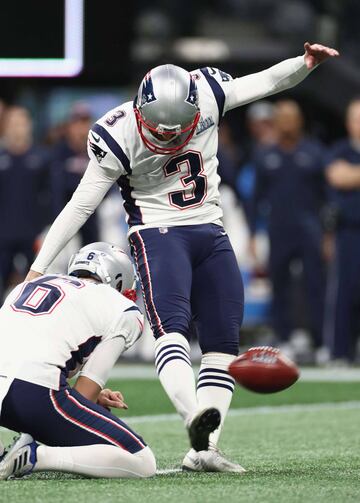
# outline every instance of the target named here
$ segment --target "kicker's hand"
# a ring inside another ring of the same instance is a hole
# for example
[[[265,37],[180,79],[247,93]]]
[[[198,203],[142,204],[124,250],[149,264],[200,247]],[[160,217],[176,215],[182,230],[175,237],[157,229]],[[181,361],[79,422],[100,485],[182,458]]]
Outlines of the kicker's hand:
[[[108,409],[113,408],[124,409],[128,409],[127,405],[124,401],[124,397],[120,391],[113,391],[109,389],[103,389],[99,394],[98,398],[97,403]]]
[[[312,69],[319,64],[323,62],[329,58],[339,56],[339,52],[335,49],[324,46],[320,44],[311,44],[307,41],[304,45],[305,53],[304,58],[308,69]]]

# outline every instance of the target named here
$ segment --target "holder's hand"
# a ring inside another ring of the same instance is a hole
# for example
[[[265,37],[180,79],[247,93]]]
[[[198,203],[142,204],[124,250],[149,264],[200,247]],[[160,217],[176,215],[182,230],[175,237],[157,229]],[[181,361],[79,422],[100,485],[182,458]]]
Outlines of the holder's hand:
[[[120,391],[113,391],[109,389],[103,389],[99,394],[98,398],[97,403],[108,409],[112,408],[110,407],[121,409],[128,409],[127,405],[124,401],[124,397]]]

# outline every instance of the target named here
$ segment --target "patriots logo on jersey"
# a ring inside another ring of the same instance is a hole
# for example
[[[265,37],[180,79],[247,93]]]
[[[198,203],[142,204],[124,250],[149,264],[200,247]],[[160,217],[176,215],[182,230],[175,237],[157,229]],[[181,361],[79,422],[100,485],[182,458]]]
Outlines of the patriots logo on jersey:
[[[157,100],[156,96],[155,96],[153,88],[153,84],[150,71],[148,72],[144,78],[143,80],[142,93],[141,105],[147,104]]]
[[[106,156],[107,152],[100,148],[97,144],[90,141],[89,143],[90,147],[96,158],[99,163],[101,163],[102,159]]]
[[[189,93],[187,98],[185,101],[193,105],[197,105],[198,103],[198,92],[194,77],[191,77],[190,80]]]

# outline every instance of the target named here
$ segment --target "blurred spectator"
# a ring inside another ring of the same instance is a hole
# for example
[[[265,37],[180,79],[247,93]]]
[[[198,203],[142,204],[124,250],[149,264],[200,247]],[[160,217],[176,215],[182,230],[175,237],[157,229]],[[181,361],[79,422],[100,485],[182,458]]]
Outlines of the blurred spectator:
[[[275,143],[274,116],[274,105],[268,101],[263,100],[250,105],[247,109],[246,116],[248,129],[251,136],[251,146],[253,147],[267,146]]]
[[[229,125],[226,121],[222,121],[219,131],[218,161],[219,159],[218,174],[220,175],[222,184],[227,185],[233,189],[235,193],[237,192],[236,181],[237,176],[242,157],[242,153],[239,147],[234,141],[231,129]]]
[[[252,104],[247,108],[246,115],[246,120],[247,126],[250,136],[246,151],[247,162],[243,164],[241,169],[237,176],[236,184],[237,192],[243,204],[247,218],[250,219],[251,201],[254,191],[255,177],[254,152],[257,150],[275,143],[275,134],[273,117],[274,113],[274,106],[270,101],[263,100]]]
[[[25,258],[26,262],[21,273],[25,272],[34,259],[33,244],[37,235],[41,230],[46,213],[42,205],[41,197],[47,190],[48,156],[44,150],[34,144],[32,135],[33,125],[29,112],[24,108],[17,106],[7,108],[4,119],[2,145],[0,149],[0,272],[1,281],[0,296],[1,298],[9,283],[10,276],[14,269],[14,259],[18,254]]]
[[[324,199],[323,152],[319,143],[304,136],[303,127],[303,115],[297,103],[290,100],[277,101],[274,112],[274,121],[277,140],[275,144],[257,149],[254,159],[256,168],[256,183],[253,201],[253,209],[250,223],[252,236],[251,249],[256,259],[255,235],[257,218],[261,210],[267,221],[270,248],[269,273],[273,291],[272,308],[272,321],[275,334],[282,341],[287,341],[294,327],[294,321],[291,314],[291,267],[295,260],[301,261],[306,291],[311,330],[315,346],[320,346],[323,320],[323,304],[324,282],[322,253],[322,234],[319,211]]]
[[[70,111],[68,120],[64,128],[64,137],[59,142],[55,144],[52,150],[51,182],[52,190],[52,198],[54,217],[57,216],[71,197],[82,177],[87,167],[89,160],[87,152],[87,138],[88,132],[92,124],[92,119],[90,111],[86,104],[81,102],[76,102]],[[82,243],[84,245],[91,242],[95,242],[99,240],[98,225],[98,221],[96,213],[89,218],[80,231]]]
[[[228,234],[236,255],[239,265],[243,266],[242,259],[244,256],[244,244],[246,241],[247,225],[242,210],[245,209],[244,201],[237,189],[237,177],[241,164],[241,160],[243,156],[242,150],[234,140],[231,128],[227,121],[222,121],[219,130],[218,161],[219,159],[218,173],[221,178],[220,191],[223,213],[223,222]]]
[[[355,343],[360,327],[360,204],[360,99],[355,99],[348,107],[346,117],[346,125],[348,133],[348,138],[341,140],[334,145],[329,155],[326,175],[331,188],[331,198],[337,215],[335,229],[335,257],[328,283],[328,297],[325,336],[331,351],[331,358],[336,359],[353,360],[355,356]]]

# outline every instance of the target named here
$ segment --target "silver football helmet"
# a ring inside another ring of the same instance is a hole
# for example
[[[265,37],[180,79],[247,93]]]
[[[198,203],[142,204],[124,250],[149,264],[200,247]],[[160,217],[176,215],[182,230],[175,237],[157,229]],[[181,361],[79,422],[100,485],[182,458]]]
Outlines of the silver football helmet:
[[[141,83],[134,104],[134,110],[139,133],[147,148],[156,154],[170,154],[181,150],[191,139],[195,131],[200,117],[198,92],[195,79],[183,68],[171,64],[167,64],[156,67],[147,73]]]
[[[82,277],[89,275],[110,286],[122,293],[129,290],[134,291],[136,283],[136,274],[132,262],[124,251],[117,246],[103,242],[95,242],[83,247],[71,257],[68,266],[68,274],[72,276]]]

